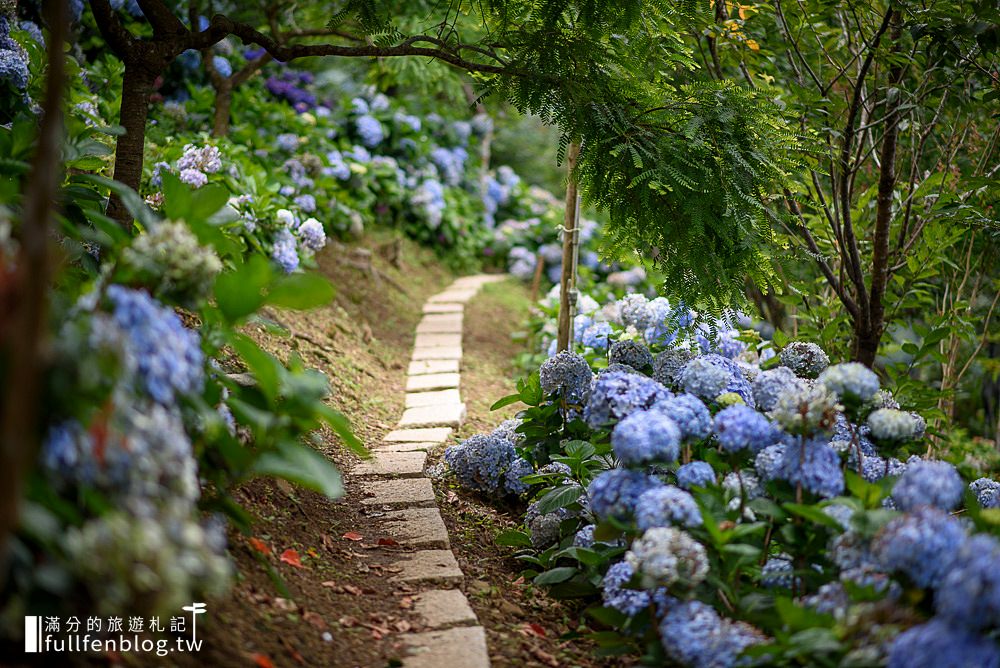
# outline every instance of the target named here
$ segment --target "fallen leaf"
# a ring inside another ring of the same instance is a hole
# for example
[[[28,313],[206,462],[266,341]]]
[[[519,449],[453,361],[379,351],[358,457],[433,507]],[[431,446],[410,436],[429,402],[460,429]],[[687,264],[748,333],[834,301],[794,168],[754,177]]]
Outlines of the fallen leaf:
[[[552,668],[559,668],[559,662],[554,655],[537,648],[532,648],[532,653],[539,661]]]
[[[412,629],[412,625],[408,621],[404,620],[400,620],[394,624],[394,628],[401,633],[406,633]]]
[[[346,628],[351,628],[358,625],[358,621],[353,617],[349,616],[345,616],[338,619],[338,624]]]
[[[258,552],[265,555],[270,555],[271,551],[270,547],[262,540],[256,537],[251,537],[248,541],[251,547]]]
[[[548,636],[544,628],[540,625],[536,623],[526,623],[525,628],[528,632],[539,637],[544,638]]]
[[[342,535],[342,538],[352,541],[358,542],[363,540],[363,536],[361,534],[351,531],[353,532],[348,532]]]
[[[392,538],[385,537],[378,540],[378,546],[388,546],[397,547],[400,545],[399,542]]]
[[[282,643],[291,655],[294,660],[298,663],[302,665],[306,663],[304,658],[286,638],[282,637],[281,640]]]
[[[364,590],[358,587],[348,584],[343,585],[343,590],[346,592],[356,596],[360,596],[364,594]]]
[[[338,589],[339,589],[339,585],[334,581],[325,581],[321,583],[321,586],[329,588]]]
[[[280,561],[298,568],[303,568],[299,554],[295,549],[287,549],[280,555]]]
[[[311,547],[306,550],[306,554],[314,558],[318,557],[319,555],[316,549],[312,547]]]
[[[327,628],[327,624],[321,615],[312,611],[308,611],[302,614],[303,619],[319,630],[324,630]]]
[[[329,550],[333,550],[335,549],[333,541],[331,537],[326,534],[321,535],[321,540],[323,547]]]
[[[405,596],[399,600],[399,607],[403,609],[412,609],[414,604],[413,598],[409,596]]]
[[[292,600],[284,598],[275,597],[272,602],[276,608],[284,612],[293,612],[297,609],[297,605]]]
[[[274,668],[274,664],[267,655],[256,653],[251,655],[251,657],[258,668]]]

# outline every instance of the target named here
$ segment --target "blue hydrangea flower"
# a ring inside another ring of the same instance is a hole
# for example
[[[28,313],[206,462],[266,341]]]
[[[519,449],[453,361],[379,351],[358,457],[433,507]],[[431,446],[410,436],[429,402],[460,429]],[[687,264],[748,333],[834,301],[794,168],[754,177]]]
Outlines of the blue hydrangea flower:
[[[27,63],[19,50],[9,49],[4,50],[0,50],[0,82],[7,81],[15,90],[24,91],[27,87],[29,76],[29,71]]]
[[[281,150],[289,152],[293,152],[298,149],[299,137],[293,133],[283,133],[278,135],[275,139],[276,146]]]
[[[602,597],[604,606],[616,610],[629,617],[634,616],[650,606],[651,598],[649,591],[628,588],[627,586],[634,574],[632,567],[626,562],[622,561],[610,566],[602,581]]]
[[[712,423],[712,417],[707,407],[702,401],[692,394],[679,394],[656,404],[654,408],[668,415],[680,429],[682,438],[687,441],[691,441],[703,439],[711,433]]]
[[[722,410],[714,417],[714,429],[717,438],[723,450],[732,453],[748,449],[752,452],[757,452],[775,443],[780,436],[778,431],[764,415],[744,405],[733,405]]]
[[[763,640],[761,634],[749,626],[723,619],[713,608],[702,602],[695,600],[678,604],[666,612],[659,625],[660,638],[667,655],[678,664],[695,668],[730,668],[736,665],[740,655],[746,648]]]
[[[512,495],[519,496],[529,491],[530,485],[522,480],[523,477],[533,474],[535,472],[530,462],[521,457],[516,457],[511,462],[507,470],[504,475],[504,488]]]
[[[351,175],[350,168],[344,160],[343,156],[338,150],[334,150],[327,153],[327,160],[329,164],[329,174],[338,180],[345,181],[350,179]]]
[[[633,293],[625,296],[619,302],[619,313],[622,324],[627,327],[632,326],[641,331],[645,330],[650,324],[648,321],[649,314],[647,310],[648,299],[642,294]]]
[[[636,369],[644,369],[648,367],[652,367],[653,361],[652,355],[646,346],[636,341],[628,340],[617,341],[611,345],[609,353],[609,361],[612,363],[619,363],[628,365]]]
[[[691,527],[701,525],[703,522],[700,511],[692,495],[686,491],[671,485],[649,489],[639,496],[636,504],[635,515],[638,528],[643,531],[656,527],[666,527],[675,524]]]
[[[893,488],[892,497],[898,509],[907,511],[923,505],[928,505],[950,511],[959,505],[965,490],[964,482],[954,466],[944,461],[921,461],[909,464]]]
[[[823,349],[815,343],[799,341],[792,341],[779,354],[781,365],[789,368],[802,378],[815,378],[825,369],[829,366],[829,358]]]
[[[543,362],[539,370],[540,383],[543,391],[548,395],[558,392],[563,399],[572,404],[581,404],[585,401],[590,388],[592,377],[592,372],[585,358],[578,354],[568,351],[562,351]]]
[[[316,211],[317,205],[315,197],[309,194],[303,194],[294,199],[295,204],[305,213],[312,213]]]
[[[608,349],[609,343],[609,338],[613,332],[612,328],[608,322],[597,322],[584,329],[581,335],[581,343],[586,347],[592,348],[596,351],[600,352]]]
[[[639,496],[649,489],[662,486],[662,483],[652,476],[633,470],[616,468],[604,471],[594,477],[587,489],[591,510],[596,516],[602,518],[613,517],[625,520],[633,514]]]
[[[384,139],[384,130],[381,123],[375,118],[369,115],[361,115],[355,119],[355,126],[357,133],[361,140],[362,144],[368,148],[373,148],[379,145]]]
[[[619,421],[611,433],[611,442],[616,457],[626,466],[633,466],[657,462],[666,463],[678,459],[681,433],[674,421],[661,411],[656,410],[636,411]]]
[[[309,218],[298,227],[297,233],[304,247],[312,251],[317,251],[323,248],[327,241],[323,226],[316,218]]]
[[[765,448],[758,453],[755,458],[754,465],[755,469],[762,480],[767,481],[778,479],[781,469],[785,454],[786,444],[782,443],[776,443]]]
[[[969,484],[969,489],[975,494],[980,505],[984,508],[1000,508],[1000,482],[995,481],[987,478],[980,478]]]
[[[196,169],[185,169],[180,172],[179,177],[180,181],[197,189],[207,184],[208,180],[207,175],[201,171]]]
[[[707,354],[696,358],[687,364],[681,372],[680,381],[686,392],[693,394],[707,401],[713,401],[720,395],[726,393],[734,393],[740,396],[747,405],[753,408],[755,404],[750,384],[744,376],[739,366],[734,361],[715,354]]]
[[[911,628],[898,635],[889,646],[887,668],[1000,668],[1000,647],[990,639],[939,619],[933,619],[928,622]]]
[[[836,503],[822,507],[824,513],[838,522],[845,531],[851,529],[851,520],[855,512],[853,508],[844,504]]]
[[[760,581],[762,586],[769,588],[778,588],[791,589],[795,582],[794,567],[791,557],[787,554],[780,554],[769,557],[762,568]]]
[[[705,487],[716,484],[717,478],[714,470],[708,462],[700,461],[693,461],[679,467],[676,473],[677,481],[677,485],[685,490],[689,490],[695,487]]]
[[[658,354],[654,359],[654,371],[653,378],[665,386],[671,389],[679,390],[681,382],[681,373],[688,362],[695,358],[695,354],[689,350],[677,349],[668,349]]]
[[[138,371],[146,390],[153,399],[163,404],[172,403],[176,395],[195,393],[201,390],[204,378],[204,361],[198,334],[186,328],[173,310],[161,305],[144,291],[131,290],[118,285],[109,286],[106,293],[113,306],[112,316],[116,324],[128,334],[134,356],[138,363]]]
[[[501,496],[511,493],[517,494],[521,484],[520,475],[530,473],[530,464],[525,470],[512,444],[506,439],[490,434],[479,434],[469,438],[458,445],[448,447],[445,452],[445,462],[460,484],[470,489],[494,496]],[[509,478],[507,472],[513,472]]]
[[[276,233],[272,243],[271,258],[280,266],[282,270],[289,274],[295,271],[299,265],[299,258],[297,250],[297,243],[295,238],[290,230],[286,228],[282,228]]]
[[[586,421],[592,428],[597,429],[618,421],[637,410],[644,410],[672,396],[661,384],[650,378],[641,375],[612,371],[602,373],[594,384],[584,414]]]
[[[920,587],[935,586],[950,568],[959,548],[965,540],[965,532],[958,520],[938,509],[928,506],[922,506],[911,512],[895,518],[879,531],[872,544],[872,551],[882,570],[903,572]]]
[[[464,148],[460,147],[449,148],[441,147],[437,147],[431,151],[430,156],[431,160],[440,172],[442,179],[447,185],[456,186],[460,184],[464,175],[465,163],[468,158],[468,153]]]
[[[804,383],[796,376],[792,370],[786,367],[775,367],[777,368],[762,371],[752,383],[752,389],[757,409],[764,411],[770,411],[775,407],[780,396],[786,392],[798,392],[804,389]]]
[[[886,408],[873,411],[868,417],[867,422],[872,437],[880,442],[897,443],[914,440],[922,436],[925,425],[920,417],[913,413]]]
[[[935,605],[939,616],[947,618],[957,625],[975,629],[1000,627],[1000,541],[991,535],[979,534],[967,539],[958,551],[948,571],[942,578],[935,594]]]
[[[863,364],[852,362],[830,366],[819,374],[818,381],[825,385],[843,401],[859,404],[867,402],[876,396],[879,391],[879,380],[876,374]]]
[[[826,442],[813,440],[802,446],[797,444],[787,446],[775,477],[786,481],[794,486],[800,484],[806,490],[824,498],[829,498],[841,494],[844,488],[844,479],[840,457]]]

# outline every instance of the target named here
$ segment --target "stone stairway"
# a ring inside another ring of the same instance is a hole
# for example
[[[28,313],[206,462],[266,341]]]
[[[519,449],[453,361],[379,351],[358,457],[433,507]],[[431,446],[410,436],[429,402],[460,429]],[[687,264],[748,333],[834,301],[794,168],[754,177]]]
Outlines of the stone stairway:
[[[381,444],[372,448],[372,458],[358,465],[351,473],[366,495],[362,503],[385,511],[382,517],[386,530],[401,543],[418,549],[395,564],[403,570],[394,576],[397,581],[423,589],[415,598],[414,608],[428,630],[399,637],[408,652],[403,664],[405,668],[488,668],[490,664],[485,633],[459,586],[465,578],[451,550],[448,533],[437,506],[431,481],[424,474],[428,450],[440,446],[463,421],[467,412],[460,394],[460,371],[464,306],[484,284],[505,278],[501,276],[478,275],[459,278],[444,291],[431,297],[423,307],[424,316],[417,328],[407,381],[405,409],[396,430],[389,433]]]

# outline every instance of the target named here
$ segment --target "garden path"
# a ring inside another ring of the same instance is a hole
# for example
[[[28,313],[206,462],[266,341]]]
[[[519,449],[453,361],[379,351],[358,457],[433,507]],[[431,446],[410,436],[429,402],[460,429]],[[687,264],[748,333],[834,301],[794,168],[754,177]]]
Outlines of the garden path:
[[[400,582],[425,588],[415,598],[415,609],[430,631],[405,635],[399,639],[407,651],[403,668],[488,668],[490,664],[485,633],[463,592],[458,587],[465,578],[451,550],[449,536],[437,506],[430,479],[424,473],[428,450],[443,444],[465,418],[466,409],[460,395],[463,315],[465,305],[484,284],[505,278],[494,274],[461,277],[440,293],[429,298],[423,307],[423,319],[418,324],[407,378],[405,409],[396,429],[385,436],[381,444],[372,448],[372,457],[353,469],[351,474],[366,493],[365,504],[385,511],[383,518],[393,536],[419,549],[396,563],[402,570],[395,576]]]

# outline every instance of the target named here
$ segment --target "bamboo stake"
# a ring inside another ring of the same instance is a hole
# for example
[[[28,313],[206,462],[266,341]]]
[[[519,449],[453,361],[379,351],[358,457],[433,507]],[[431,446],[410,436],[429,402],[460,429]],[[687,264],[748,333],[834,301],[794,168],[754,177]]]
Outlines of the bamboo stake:
[[[569,147],[567,153],[567,184],[563,230],[563,250],[560,285],[560,308],[559,312],[557,350],[562,351],[568,349],[572,338],[573,319],[576,299],[576,270],[579,241],[578,227],[580,198],[576,181],[573,174],[577,163],[580,147],[579,142],[573,142]]]

